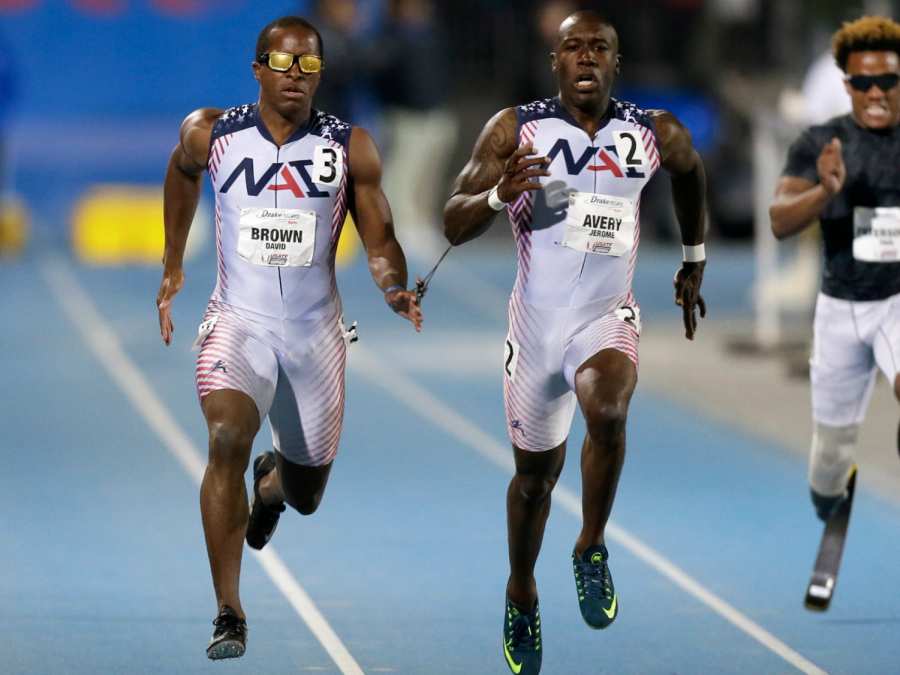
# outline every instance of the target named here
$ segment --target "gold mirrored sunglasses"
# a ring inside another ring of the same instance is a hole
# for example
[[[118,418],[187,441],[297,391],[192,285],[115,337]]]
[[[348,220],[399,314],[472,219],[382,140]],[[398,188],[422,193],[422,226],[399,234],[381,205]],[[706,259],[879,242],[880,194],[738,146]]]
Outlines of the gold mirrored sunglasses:
[[[298,55],[280,52],[272,52],[260,55],[258,59],[258,63],[266,63],[271,70],[278,72],[286,72],[290,71],[296,61],[301,72],[309,74],[319,72],[322,66],[322,58],[318,56],[308,54]]]

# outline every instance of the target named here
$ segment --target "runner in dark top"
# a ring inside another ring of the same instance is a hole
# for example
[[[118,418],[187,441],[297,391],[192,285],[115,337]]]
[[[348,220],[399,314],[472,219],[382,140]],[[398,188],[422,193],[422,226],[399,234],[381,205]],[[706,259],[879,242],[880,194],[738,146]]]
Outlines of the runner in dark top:
[[[779,238],[789,237],[820,220],[824,241],[825,263],[821,292],[817,301],[811,371],[814,429],[808,476],[818,516],[826,521],[836,511],[846,494],[847,483],[854,470],[858,426],[864,417],[878,365],[900,396],[900,160],[900,25],[882,17],[865,17],[843,26],[833,37],[835,59],[846,75],[845,85],[852,98],[853,112],[807,130],[790,148],[787,165],[770,210],[773,233]]]

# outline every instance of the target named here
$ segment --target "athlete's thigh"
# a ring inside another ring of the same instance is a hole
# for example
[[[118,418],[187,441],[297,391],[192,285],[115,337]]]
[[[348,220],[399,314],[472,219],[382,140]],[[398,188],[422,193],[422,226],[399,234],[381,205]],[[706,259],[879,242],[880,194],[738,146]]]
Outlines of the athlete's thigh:
[[[586,322],[569,338],[564,358],[564,373],[569,386],[577,392],[579,387],[596,386],[592,382],[603,375],[604,370],[609,376],[616,372],[616,382],[621,382],[621,386],[633,390],[636,383],[639,361],[638,350],[641,327],[640,310],[632,300],[628,305]],[[617,388],[610,383],[613,391]],[[578,380],[584,381],[579,385]]]
[[[897,377],[900,372],[900,296],[894,296],[886,301],[885,311],[877,327],[873,341],[873,348],[875,360],[879,368],[896,390]]]
[[[813,419],[820,424],[833,427],[842,427],[860,423],[864,417],[874,382],[875,365],[872,347],[864,341],[853,308],[853,303],[820,294],[816,306],[813,346],[810,362],[810,373],[812,396]]]
[[[573,393],[566,383],[562,370],[562,332],[566,320],[563,312],[540,310],[528,305],[514,297],[510,310],[510,328],[505,347],[504,368],[504,400],[510,440],[514,446],[524,451],[541,452],[559,447],[567,438],[574,413],[576,401]]]
[[[215,324],[203,343],[198,357],[195,374],[198,395],[206,413],[205,399],[213,392],[231,390],[241,392],[253,400],[257,408],[259,424],[267,416],[274,395],[278,369],[277,357],[273,349],[263,338],[265,328],[257,327],[236,317],[230,316],[227,311],[218,311],[213,315],[207,314],[207,319],[216,316]]]
[[[275,448],[291,463],[304,466],[321,466],[332,462],[337,452],[342,426],[344,407],[344,376],[346,349],[337,315],[329,314],[326,318],[285,322],[285,350],[280,359],[280,366],[274,399],[269,415]]]

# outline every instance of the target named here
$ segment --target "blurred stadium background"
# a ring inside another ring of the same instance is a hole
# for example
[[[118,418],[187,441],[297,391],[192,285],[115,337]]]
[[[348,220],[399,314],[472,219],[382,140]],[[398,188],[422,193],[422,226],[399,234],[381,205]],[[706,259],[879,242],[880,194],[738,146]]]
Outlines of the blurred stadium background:
[[[55,461],[60,448],[29,430],[63,424],[53,409],[38,417],[20,416],[41,403],[69,404],[35,383],[43,366],[33,349],[64,349],[42,338],[40,316],[63,316],[36,271],[51,261],[69,261],[157,388],[179,389],[173,408],[200,448],[204,442],[187,346],[213,282],[212,196],[207,184],[192,234],[192,289],[178,298],[178,359],[159,344],[153,306],[162,252],[162,179],[183,118],[199,106],[226,108],[255,100],[258,91],[250,69],[257,33],[272,18],[294,12],[308,17],[324,35],[325,69],[315,105],[373,132],[385,162],[385,187],[413,275],[427,271],[443,248],[439,211],[482,126],[497,110],[556,94],[548,56],[560,20],[579,8],[597,9],[611,18],[619,33],[624,67],[612,94],[647,108],[667,108],[688,126],[707,167],[710,263],[703,288],[711,313],[694,344],[683,340],[670,283],[680,257],[677,225],[663,172],[649,186],[642,208],[642,238],[635,292],[645,311],[641,380],[632,420],[652,417],[659,435],[719,433],[711,456],[767,457],[777,467],[785,512],[770,507],[767,516],[797,520],[795,534],[780,533],[787,548],[804,532],[796,564],[784,615],[753,596],[770,578],[744,569],[749,589],[727,594],[732,569],[775,535],[742,529],[749,547],[729,539],[734,558],[693,561],[710,574],[723,573],[717,590],[788,633],[792,643],[829,673],[896,673],[899,615],[872,572],[860,600],[833,623],[808,624],[799,607],[820,531],[806,496],[805,459],[811,424],[806,363],[820,256],[815,232],[779,245],[770,234],[767,211],[788,145],[804,127],[850,109],[838,73],[829,56],[830,36],[843,22],[867,13],[898,17],[896,0],[328,0],[295,2],[247,0],[0,0],[0,293],[3,311],[0,433]],[[499,383],[489,341],[476,328],[483,318],[502,342],[505,302],[514,272],[512,234],[501,217],[485,237],[450,256],[426,305],[427,326],[466,378],[489,393],[497,440],[504,444]],[[882,381],[863,430],[861,483],[871,500],[856,525],[874,522],[897,549],[900,467],[896,455],[896,404]],[[705,513],[722,510],[722,538],[766,488],[764,470],[745,485],[715,461]],[[434,363],[433,346],[409,347],[410,336],[391,327],[368,343],[379,355],[424,381],[463,387]],[[0,450],[7,533],[40,550],[55,551],[53,539],[29,544],[27,530],[15,530],[32,472],[7,446]],[[341,258],[345,304],[373,323],[376,302],[352,228],[346,228]],[[10,672],[124,672],[120,655],[97,656],[94,670],[65,669],[66,655],[46,654],[26,640],[3,650],[14,655]],[[0,588],[0,615],[20,619],[23,592],[42,598],[44,579],[16,575],[35,562],[15,547],[3,554],[7,583]],[[772,664],[713,642],[704,643],[709,661],[674,667],[672,672],[797,672],[781,661]],[[198,521],[184,538],[199,569],[184,595],[207,604],[184,612],[191,622],[205,621],[210,598]],[[502,479],[492,481],[496,553],[489,563],[503,576]],[[375,656],[349,639],[363,666],[387,661],[398,672],[419,672],[414,650],[406,663]],[[870,540],[855,573],[886,564],[890,551]],[[66,385],[76,397],[112,397],[104,393],[70,375]],[[502,672],[491,633],[480,672]],[[192,672],[201,665],[175,661],[153,665],[146,672]],[[83,448],[120,444],[92,427]],[[636,465],[630,477],[637,495],[653,482]],[[346,472],[356,477],[348,445],[363,432],[345,430]],[[177,501],[195,522],[192,486]],[[637,660],[618,672],[666,672]],[[365,404],[349,401],[348,424],[355,424]],[[465,649],[447,672],[467,672]],[[625,501],[614,514],[640,521]],[[342,606],[325,611],[340,630]],[[52,513],[21,525],[39,529]],[[50,501],[79,514],[80,503]],[[442,295],[444,283],[467,298]],[[745,488],[740,507],[727,502]],[[265,585],[247,572],[250,589]],[[313,543],[336,546],[324,533]],[[674,547],[691,537],[672,534]],[[70,486],[66,475],[49,484]],[[323,656],[320,671],[335,667]],[[73,499],[94,499],[90,489]],[[584,648],[573,639],[572,655]]]

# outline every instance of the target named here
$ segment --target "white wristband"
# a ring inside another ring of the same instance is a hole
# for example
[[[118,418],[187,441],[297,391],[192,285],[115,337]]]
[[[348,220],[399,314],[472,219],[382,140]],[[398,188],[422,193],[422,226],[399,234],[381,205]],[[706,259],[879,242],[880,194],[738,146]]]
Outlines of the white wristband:
[[[488,203],[491,208],[496,211],[500,211],[507,207],[507,204],[500,199],[497,194],[499,186],[499,183],[489,191],[488,196]]]
[[[694,246],[683,245],[683,261],[693,263],[701,262],[706,260],[705,246],[702,242],[701,244]]]

